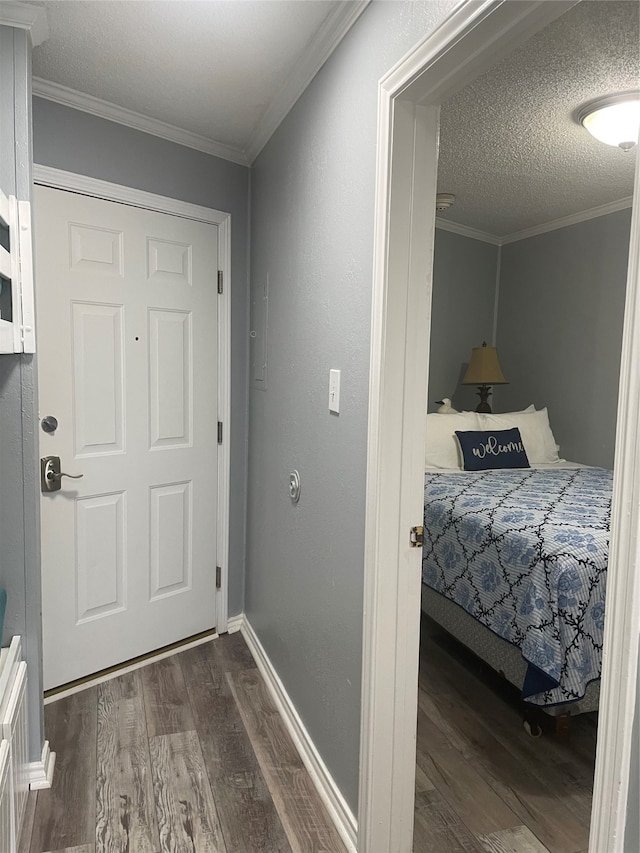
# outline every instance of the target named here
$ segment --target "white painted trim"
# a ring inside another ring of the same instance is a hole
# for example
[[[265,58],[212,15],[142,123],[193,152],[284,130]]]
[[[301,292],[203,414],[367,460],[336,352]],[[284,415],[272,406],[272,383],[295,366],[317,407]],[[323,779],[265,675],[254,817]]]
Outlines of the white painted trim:
[[[356,842],[357,828],[356,819],[326,766],[277,673],[252,627],[245,616],[242,620],[241,631],[276,706],[303,762],[329,814],[349,853],[356,853]]]
[[[468,0],[457,5],[449,17],[379,82],[369,416],[366,501],[362,700],[358,827],[358,851],[402,853],[412,849],[420,598],[420,559],[408,546],[409,526],[422,523],[423,507],[421,478],[427,382],[420,379],[428,369],[430,296],[435,210],[436,127],[432,117],[439,104],[452,92],[465,85],[575,3],[524,1],[506,4],[496,0]],[[432,156],[415,157],[414,145]]]
[[[390,219],[377,210],[374,294],[366,514],[364,630],[363,645],[363,713],[361,737],[358,850],[400,853],[411,849],[413,825],[420,606],[420,550],[409,547],[409,527],[421,524],[422,485],[414,473],[423,469],[424,437],[430,323],[425,323],[431,300],[436,184],[438,108],[417,107],[410,101],[392,102],[381,90],[381,116],[393,110],[393,122],[382,121],[391,131],[389,141],[379,138],[378,186]],[[417,342],[418,357],[409,356],[409,347]],[[407,387],[424,389],[422,394],[406,394]],[[383,565],[390,571],[377,571]]]
[[[619,200],[582,211],[517,232],[502,237],[500,241],[502,245],[522,240],[534,236],[573,225],[632,207],[633,197],[627,197]]]
[[[231,634],[240,631],[244,622],[245,617],[243,613],[238,615],[228,618],[227,623],[227,633]]]
[[[495,235],[458,223],[440,218],[436,215],[435,226],[436,228],[494,245],[501,246],[501,238]]]
[[[230,518],[230,453],[231,417],[230,394],[231,372],[231,321],[230,296],[232,283],[231,272],[231,217],[228,213],[61,170],[34,164],[33,169],[33,179],[36,183],[60,189],[67,190],[216,225],[218,237],[218,268],[223,272],[224,288],[218,303],[219,362],[218,367],[218,418],[225,425],[226,437],[218,453],[218,487],[217,564],[221,566],[221,587],[216,596],[216,628],[218,632],[227,631],[229,530]],[[212,271],[212,275],[216,277],[212,285],[217,286],[217,271]]]
[[[474,228],[470,226],[436,217],[436,228],[495,245],[500,246],[570,226],[632,207],[632,197],[625,198],[572,214],[500,237]]]
[[[231,249],[231,224],[229,216],[224,221],[218,224],[218,266],[223,274],[223,293],[218,296],[218,419],[223,423],[223,442],[218,446],[217,463],[217,486],[218,490],[217,503],[217,563],[221,568],[221,588],[216,596],[216,628],[219,633],[228,631],[228,619],[229,534],[230,522],[230,459],[231,437]]]
[[[249,165],[246,156],[241,149],[215,141],[206,137],[186,130],[117,105],[107,101],[41,78],[34,77],[32,83],[32,95],[36,96],[131,128],[241,165]]]
[[[228,213],[127,187],[78,174],[34,163],[33,170],[33,179],[34,183],[140,207],[205,222],[221,225],[231,217]]]
[[[630,771],[630,758],[638,676],[638,649],[640,638],[640,311],[640,169],[636,168],[633,202],[619,388],[608,574],[607,585],[602,682],[601,686],[590,844],[590,853],[623,853]]]
[[[252,163],[317,73],[368,5],[371,0],[340,0],[319,29],[312,42],[303,53],[285,81],[278,94],[272,101],[251,136],[245,149],[247,162]]]
[[[5,26],[27,30],[33,47],[38,46],[48,38],[49,30],[46,15],[46,10],[42,7],[20,2],[11,2],[11,0],[3,0],[0,4],[0,26]]]
[[[41,761],[31,762],[27,767],[27,779],[30,790],[39,790],[51,788],[56,758],[56,753],[50,750],[49,741],[45,740],[43,745]]]
[[[20,199],[17,203],[19,255],[19,269],[20,303],[20,319],[21,325],[20,334],[22,351],[26,353],[36,353],[35,314],[34,269],[31,203]]]

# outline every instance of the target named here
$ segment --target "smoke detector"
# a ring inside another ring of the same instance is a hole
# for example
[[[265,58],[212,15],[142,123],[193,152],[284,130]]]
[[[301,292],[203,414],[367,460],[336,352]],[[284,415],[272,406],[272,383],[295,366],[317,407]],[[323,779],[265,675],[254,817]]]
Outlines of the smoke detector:
[[[436,210],[441,212],[447,210],[454,204],[455,200],[455,195],[448,193],[437,193],[436,198]]]

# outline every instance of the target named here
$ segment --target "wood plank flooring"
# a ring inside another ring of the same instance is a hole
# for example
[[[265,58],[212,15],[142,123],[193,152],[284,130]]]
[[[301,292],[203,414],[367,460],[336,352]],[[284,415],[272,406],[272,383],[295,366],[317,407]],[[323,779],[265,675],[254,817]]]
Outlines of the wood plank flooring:
[[[425,618],[423,622],[420,665],[414,853],[439,852],[453,853],[584,853],[588,844],[596,733],[595,715],[581,715],[572,721],[572,737],[564,744],[547,735],[535,740],[524,731],[518,700],[501,679],[494,677],[472,656]]]
[[[203,644],[48,705],[45,710],[45,733],[57,755],[53,788],[30,794],[19,853],[291,853],[346,853],[282,722],[240,633]],[[485,673],[477,673],[477,661],[425,622],[422,638],[418,713],[414,853],[583,853],[587,850],[595,747],[596,722],[591,714],[575,719],[571,741],[562,744],[549,737],[533,739],[524,732],[519,708]]]
[[[19,853],[329,853],[345,853],[345,849],[280,718],[240,633],[224,636],[45,706],[45,732],[57,757],[52,789],[30,794]]]

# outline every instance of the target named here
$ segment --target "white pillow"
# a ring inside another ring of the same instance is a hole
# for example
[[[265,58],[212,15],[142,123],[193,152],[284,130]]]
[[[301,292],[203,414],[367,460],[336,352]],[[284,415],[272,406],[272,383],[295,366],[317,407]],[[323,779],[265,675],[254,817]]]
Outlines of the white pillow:
[[[426,417],[425,465],[430,467],[447,468],[462,468],[461,455],[458,441],[455,435],[455,430],[477,430],[481,429],[478,415],[474,412],[462,412],[454,414],[430,413]]]
[[[536,411],[534,404],[530,404],[529,406],[524,409],[506,413],[499,413],[502,414],[510,414],[508,415],[516,414],[520,414],[531,413]]]
[[[550,463],[559,461],[558,448],[549,424],[548,413],[546,407],[540,410],[529,412],[515,412],[503,414],[483,414],[479,415],[482,430],[498,430],[516,427],[520,430],[521,436],[530,464]]]

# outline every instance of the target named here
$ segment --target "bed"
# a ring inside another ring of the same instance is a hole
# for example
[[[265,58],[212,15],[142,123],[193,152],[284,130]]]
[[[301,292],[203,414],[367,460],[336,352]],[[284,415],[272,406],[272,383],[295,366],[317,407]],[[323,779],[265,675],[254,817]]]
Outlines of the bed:
[[[536,411],[531,408],[520,413],[509,413],[496,422],[468,413],[463,429],[521,423],[523,438],[534,421],[546,424],[546,450],[540,434],[537,449],[529,439],[530,467],[463,471],[458,447],[454,457],[435,456],[440,466],[426,464],[425,479],[422,607],[425,613],[518,687],[527,706],[536,706],[555,716],[597,709],[602,650],[611,503],[612,471],[560,461],[546,415],[526,419]],[[449,428],[439,419],[436,427],[443,432],[447,452],[451,451]],[[461,417],[432,415],[427,418],[453,417],[454,436]],[[432,449],[438,435],[427,427]],[[427,451],[426,461],[434,462],[434,454]]]

